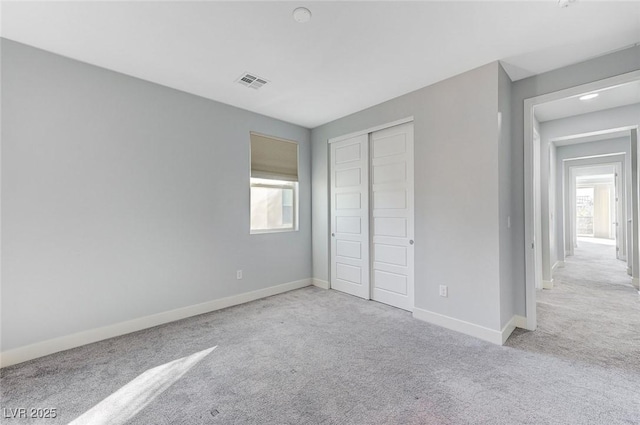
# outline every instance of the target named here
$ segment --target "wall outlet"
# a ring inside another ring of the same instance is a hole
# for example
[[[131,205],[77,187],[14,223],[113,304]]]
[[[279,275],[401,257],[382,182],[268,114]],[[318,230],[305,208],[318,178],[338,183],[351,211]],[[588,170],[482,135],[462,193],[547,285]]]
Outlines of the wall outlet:
[[[236,274],[237,278],[237,280],[241,280],[243,278],[243,274],[242,270],[237,270]]]
[[[439,288],[439,295],[442,297],[448,297],[448,287],[445,285],[440,285]]]

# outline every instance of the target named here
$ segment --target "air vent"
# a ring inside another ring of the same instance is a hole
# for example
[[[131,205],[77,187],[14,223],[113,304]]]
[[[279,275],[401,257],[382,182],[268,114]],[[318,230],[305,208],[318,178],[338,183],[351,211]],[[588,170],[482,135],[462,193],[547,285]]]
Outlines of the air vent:
[[[243,73],[237,80],[238,83],[250,88],[256,89],[257,90],[269,82],[261,77],[258,77],[252,74],[247,73]]]

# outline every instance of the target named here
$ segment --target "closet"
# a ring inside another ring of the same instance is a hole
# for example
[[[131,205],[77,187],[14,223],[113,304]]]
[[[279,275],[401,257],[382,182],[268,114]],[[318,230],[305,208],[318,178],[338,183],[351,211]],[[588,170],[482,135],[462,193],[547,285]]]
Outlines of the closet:
[[[330,229],[331,233],[330,256],[331,270],[330,282],[332,288],[356,296],[377,301],[410,311],[414,308],[414,199],[413,122],[409,122],[373,131],[330,140]]]

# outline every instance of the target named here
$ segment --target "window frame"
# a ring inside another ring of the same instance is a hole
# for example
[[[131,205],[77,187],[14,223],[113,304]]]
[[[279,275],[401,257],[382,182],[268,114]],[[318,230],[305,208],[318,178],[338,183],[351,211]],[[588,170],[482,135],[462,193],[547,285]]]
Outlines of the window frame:
[[[254,180],[259,180],[264,181],[269,179],[256,178],[250,177],[250,227],[250,234],[280,233],[287,232],[294,232],[299,230],[298,225],[298,192],[299,182],[278,180],[273,180],[274,183],[268,183],[258,182],[254,183]],[[292,226],[284,228],[260,229],[255,229],[251,227],[251,189],[255,187],[288,190],[292,190],[293,194],[292,205],[293,209]],[[274,182],[282,182],[281,184]]]
[[[249,131],[249,178],[250,182],[249,187],[249,235],[260,234],[295,232],[299,231],[299,195],[300,185],[299,178],[300,156],[300,143],[294,140],[290,140],[253,131]],[[296,171],[298,175],[297,180],[284,180],[275,175],[272,177],[269,175],[253,177],[252,162],[252,147],[251,136],[256,136],[271,139],[275,141],[291,143],[295,144],[296,148]],[[253,187],[260,187],[276,189],[293,189],[293,209],[292,226],[284,228],[260,229],[253,229],[251,221],[252,215],[252,199],[251,192]],[[260,182],[253,182],[258,179]]]

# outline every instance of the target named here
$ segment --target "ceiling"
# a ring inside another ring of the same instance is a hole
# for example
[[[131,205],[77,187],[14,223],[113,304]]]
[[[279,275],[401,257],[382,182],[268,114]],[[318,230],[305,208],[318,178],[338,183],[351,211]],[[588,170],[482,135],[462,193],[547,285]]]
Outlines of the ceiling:
[[[608,88],[589,92],[599,94],[596,98],[583,101],[579,99],[584,93],[574,96],[538,105],[535,108],[535,115],[539,122],[554,120],[617,107],[640,103],[640,81],[634,81],[629,83],[623,84]]]
[[[577,1],[567,8],[560,8],[555,0],[526,2],[486,2],[482,1],[412,2],[151,2],[147,1],[109,2],[22,2],[2,1],[0,33],[3,37],[136,77],[311,128],[493,61],[501,60],[513,80],[554,69],[635,44],[640,41],[640,2],[603,2]],[[257,91],[234,82],[243,72],[254,73],[270,82]],[[314,14],[310,22],[301,25],[292,19],[292,10],[303,4]]]
[[[584,184],[613,183],[613,180],[615,172],[615,165],[597,165],[599,166],[578,167],[574,170],[574,174],[576,177],[577,183]]]
[[[551,141],[557,146],[564,146],[585,143],[622,138],[629,138],[631,128],[626,127],[624,128],[619,128],[609,129],[582,134],[573,135],[557,138]]]

